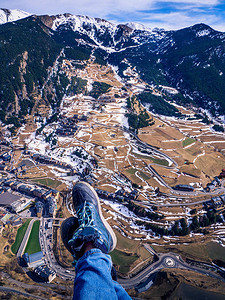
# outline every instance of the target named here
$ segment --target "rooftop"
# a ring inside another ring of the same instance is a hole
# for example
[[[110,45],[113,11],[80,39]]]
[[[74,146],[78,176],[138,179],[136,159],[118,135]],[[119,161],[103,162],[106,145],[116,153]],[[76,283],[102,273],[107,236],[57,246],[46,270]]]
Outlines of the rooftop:
[[[41,250],[40,252],[34,253],[29,255],[29,262],[31,263],[41,260],[43,258],[43,254]]]
[[[5,192],[5,193],[0,194],[0,205],[9,205],[16,201],[17,201],[22,197],[17,195],[16,195],[9,192]]]

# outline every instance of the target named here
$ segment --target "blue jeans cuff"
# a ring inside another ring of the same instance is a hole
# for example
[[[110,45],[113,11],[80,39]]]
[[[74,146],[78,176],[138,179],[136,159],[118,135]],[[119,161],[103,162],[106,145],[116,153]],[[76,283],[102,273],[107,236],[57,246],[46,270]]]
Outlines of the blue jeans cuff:
[[[78,260],[78,262],[83,261],[81,260],[88,258],[86,257],[95,253],[101,253],[103,252],[99,249],[97,248],[93,248],[89,250]]]

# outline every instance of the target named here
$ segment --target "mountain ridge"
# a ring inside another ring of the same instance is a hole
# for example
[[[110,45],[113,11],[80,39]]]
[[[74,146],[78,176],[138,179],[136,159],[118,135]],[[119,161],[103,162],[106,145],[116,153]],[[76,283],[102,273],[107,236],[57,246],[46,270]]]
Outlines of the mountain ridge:
[[[71,14],[64,14],[53,16],[44,15],[40,16],[20,14],[20,19],[6,22],[0,25],[0,45],[1,49],[0,62],[1,66],[0,95],[0,119],[4,122],[16,122],[31,112],[37,98],[40,98],[54,110],[60,105],[62,99],[71,88],[72,79],[67,77],[63,68],[63,60],[69,60],[75,68],[80,68],[89,58],[94,57],[94,62],[105,65],[109,64],[115,66],[119,75],[123,78],[124,83],[129,79],[124,72],[128,67],[135,68],[139,77],[151,86],[167,85],[177,89],[180,94],[162,98],[162,101],[169,101],[184,105],[190,104],[208,110],[215,115],[224,115],[225,105],[223,98],[225,91],[224,81],[225,77],[225,34],[215,30],[205,24],[198,24],[175,31],[166,31],[162,29],[147,30],[140,25],[118,24],[117,25],[103,19],[84,16],[75,16]],[[10,15],[10,11],[1,9],[0,12]],[[18,12],[13,14],[18,18]]]
[[[9,22],[13,22],[27,17],[33,14],[17,9],[13,9],[13,10],[5,8],[0,8],[0,24],[3,24]]]

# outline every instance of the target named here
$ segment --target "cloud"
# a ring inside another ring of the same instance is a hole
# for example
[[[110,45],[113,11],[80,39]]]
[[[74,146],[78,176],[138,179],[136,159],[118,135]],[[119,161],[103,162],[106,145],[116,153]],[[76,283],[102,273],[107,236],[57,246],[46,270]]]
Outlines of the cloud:
[[[158,1],[154,1],[155,3],[159,2],[170,3],[189,4],[191,4],[197,6],[214,6],[220,4],[221,1],[217,0],[195,0],[197,1],[191,0],[182,0],[184,1],[180,0],[162,0]]]
[[[6,0],[1,0],[1,7],[10,8],[19,8],[23,10],[32,11],[38,14],[59,13],[70,12],[76,14],[82,13],[91,14],[99,14],[99,16],[110,14],[110,13],[129,12],[140,10],[154,9],[162,5],[176,5],[180,6],[187,5],[195,7],[201,6],[205,7],[218,5],[220,1],[218,0],[176,0],[159,0],[161,1],[153,0],[88,0],[84,0],[80,1],[76,0],[41,0],[37,1],[27,0],[19,0],[21,1],[13,0],[10,1]]]
[[[224,20],[225,16],[223,4],[222,0],[154,0],[78,0],[41,0],[37,1],[31,0],[1,0],[1,7],[13,9],[17,8],[29,12],[36,14],[58,14],[67,12],[68,13],[86,15],[104,18],[110,20],[115,20],[121,23],[125,23],[130,21],[148,24],[151,27],[156,26],[168,29],[176,29],[202,22],[212,26],[225,30]]]
[[[162,13],[149,13],[145,15],[139,16],[142,20],[143,23],[150,26],[151,27],[162,27],[165,29],[172,30],[179,29],[193,25],[197,23],[214,24],[216,24],[218,20],[216,16],[212,15],[202,15],[194,16],[190,14],[183,12],[173,12],[168,14]]]

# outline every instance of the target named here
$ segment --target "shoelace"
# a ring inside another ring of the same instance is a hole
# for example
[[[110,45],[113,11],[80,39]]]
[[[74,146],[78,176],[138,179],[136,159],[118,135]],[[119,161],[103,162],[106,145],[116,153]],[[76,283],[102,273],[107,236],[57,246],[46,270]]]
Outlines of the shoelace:
[[[94,209],[92,209],[91,205],[85,201],[83,207],[77,210],[77,214],[79,225],[80,223],[79,227],[78,231],[77,231],[69,242],[69,243],[73,243],[74,239],[75,240],[86,226],[90,226],[93,227],[98,234],[98,238],[103,241],[102,237],[102,232],[96,227],[94,215]],[[73,253],[75,254],[72,254],[74,258],[73,265],[75,266],[78,260],[77,255],[77,253]]]
[[[89,206],[91,205],[85,201],[83,206],[80,210],[79,208],[77,212],[78,221],[80,225],[79,227],[80,229],[85,227],[88,226],[92,226],[98,233],[100,238],[102,235],[102,231],[97,227],[96,226],[93,209]]]
[[[89,204],[85,201],[85,202],[82,208],[77,211],[78,220],[80,225],[80,226],[84,227],[85,226],[90,225],[94,226],[94,215],[92,209],[91,209]]]

